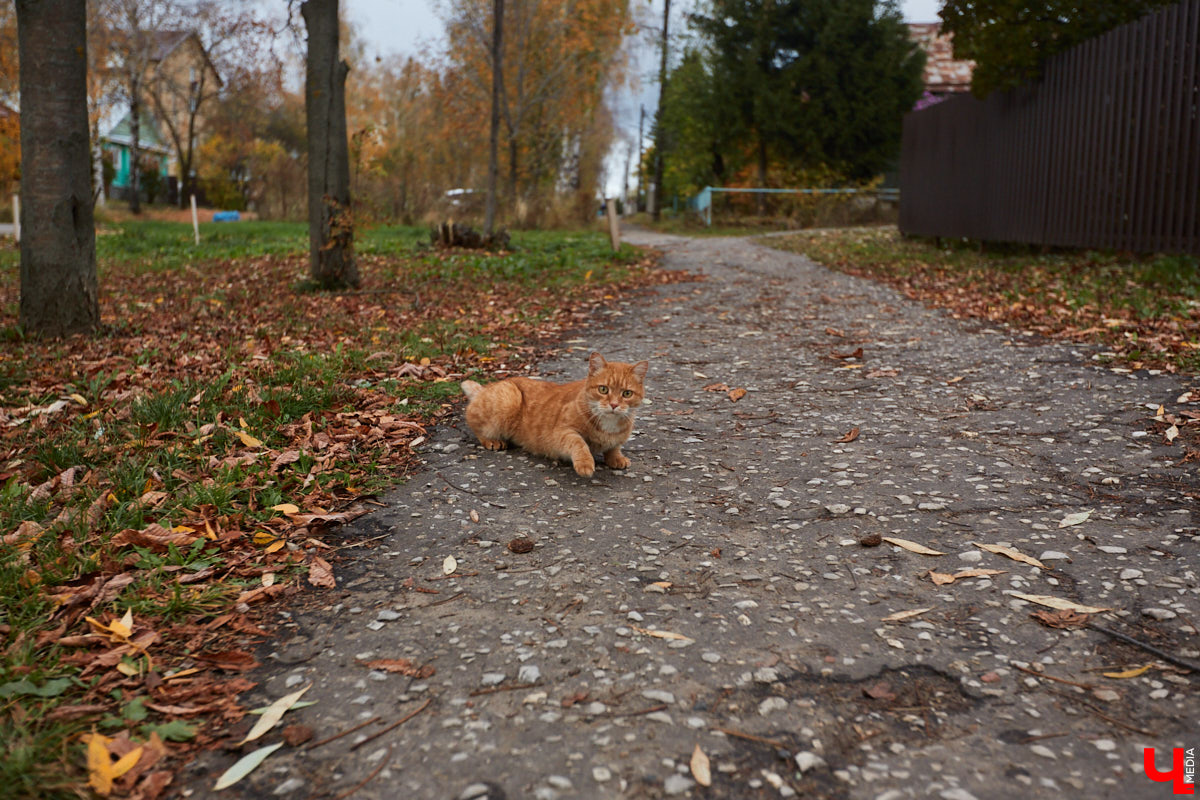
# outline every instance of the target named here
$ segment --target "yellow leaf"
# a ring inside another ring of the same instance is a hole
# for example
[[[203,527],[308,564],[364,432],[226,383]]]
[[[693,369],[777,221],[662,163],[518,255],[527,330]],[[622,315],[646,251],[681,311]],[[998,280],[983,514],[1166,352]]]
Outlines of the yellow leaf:
[[[975,546],[986,551],[996,554],[1002,555],[1014,560],[1044,569],[1050,569],[1039,560],[1035,558],[1022,553],[1010,547],[1000,545],[986,544],[975,542]]]
[[[880,622],[893,622],[911,618],[926,613],[932,609],[932,607],[919,608],[895,612],[881,619]]]
[[[882,541],[888,542],[894,545],[918,554],[934,556],[946,555],[943,552],[934,550],[923,545],[904,539],[892,537],[882,537]]]
[[[262,446],[263,442],[260,440],[242,430],[233,431],[239,439],[248,447],[255,448]]]
[[[132,634],[133,619],[132,610],[128,609],[119,622],[111,623],[110,627],[113,632],[127,638]]]
[[[635,632],[652,637],[670,640],[693,641],[690,637],[674,632],[648,629],[631,625],[630,628]]]
[[[246,429],[248,426],[246,422],[243,417],[239,417],[239,425],[242,429]]]
[[[81,395],[77,393],[69,394],[69,398],[78,404],[78,405],[86,407],[88,404],[86,399]]]
[[[276,552],[283,548],[286,544],[285,540],[280,539],[273,542],[266,547],[265,552],[269,554]]]
[[[141,674],[141,671],[138,667],[123,661],[115,665],[115,669],[122,674],[128,677],[135,677]]]
[[[1106,672],[1102,673],[1105,677],[1117,679],[1126,679],[1140,676],[1152,668],[1153,664],[1147,664],[1143,666],[1119,672]]]
[[[710,759],[701,749],[696,743],[690,762],[691,771],[696,781],[700,786],[707,787],[711,786],[712,778],[711,774]]]
[[[271,533],[264,531],[258,531],[253,535],[252,539],[255,544],[261,546],[268,545],[276,541],[276,537]]]
[[[113,778],[119,778],[135,766],[139,760],[144,750],[144,746],[139,746],[132,750],[112,765],[111,772]]]
[[[153,487],[153,478],[148,478],[145,484],[141,493],[143,495],[151,491]]]
[[[282,503],[272,506],[270,510],[277,511],[286,514],[296,514],[300,513],[300,508],[294,504],[290,503]]]
[[[431,362],[428,357],[424,357],[420,359],[420,366],[429,366]]]
[[[1068,610],[1086,614],[1102,613],[1113,610],[1110,608],[1086,606],[1072,601],[1045,595],[1032,595],[1015,592],[1010,592],[1011,596],[1037,604],[1060,610]]]
[[[589,281],[593,273],[593,270],[587,270],[584,277],[585,281]]]
[[[89,784],[96,793],[102,796],[107,796],[112,792],[113,776],[112,762],[107,747],[108,738],[92,732],[88,741],[87,754],[89,777]]]
[[[956,579],[955,576],[947,573],[942,573],[930,570],[928,574],[932,582],[937,585],[946,585],[954,583]]]

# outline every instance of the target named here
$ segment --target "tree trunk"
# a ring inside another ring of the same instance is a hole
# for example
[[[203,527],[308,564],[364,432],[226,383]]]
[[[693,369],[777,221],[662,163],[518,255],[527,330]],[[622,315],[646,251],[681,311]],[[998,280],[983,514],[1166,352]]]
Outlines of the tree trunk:
[[[16,0],[21,102],[20,142],[22,155],[21,173],[20,322],[32,334],[60,336],[91,331],[99,324],[98,296],[89,153],[86,71],[86,0]]]
[[[652,211],[652,219],[656,222],[660,220],[662,206],[665,200],[663,189],[664,167],[663,150],[665,139],[662,127],[663,117],[662,113],[666,90],[669,36],[668,32],[669,26],[670,0],[665,0],[664,8],[659,81],[660,91],[655,123],[655,147],[654,180],[655,200]]]
[[[357,287],[360,283],[353,245],[353,222],[350,203],[350,166],[345,107],[345,82],[350,67],[338,57],[338,0],[306,0],[300,7],[308,34],[306,66],[306,113],[308,153],[310,249],[310,275],[313,281],[323,288]]]
[[[504,0],[493,0],[492,68],[493,72],[489,142],[489,154],[484,232],[485,236],[492,236],[494,228],[497,202],[498,162],[498,149],[500,122],[500,108],[503,92],[502,64],[503,60],[503,28]]]
[[[131,80],[129,85],[130,97],[130,136],[131,140],[129,154],[130,165],[129,176],[129,188],[130,192],[129,209],[132,214],[141,214],[140,193],[140,125],[141,108],[140,95],[141,88],[139,80]]]

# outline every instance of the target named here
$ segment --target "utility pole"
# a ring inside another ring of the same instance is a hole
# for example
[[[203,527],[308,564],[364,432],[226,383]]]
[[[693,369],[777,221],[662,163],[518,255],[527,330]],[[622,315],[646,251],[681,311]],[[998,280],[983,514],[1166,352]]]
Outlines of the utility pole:
[[[642,195],[645,187],[644,177],[643,152],[644,154],[643,135],[644,122],[646,114],[644,105],[641,105],[640,110],[638,141],[638,169],[637,173],[638,177],[637,198],[636,208],[640,211],[645,209],[642,199]]]
[[[664,9],[659,79],[660,90],[655,119],[655,149],[654,180],[653,188],[654,192],[654,202],[651,211],[653,221],[658,222],[661,215],[663,173],[664,169],[663,158],[663,149],[664,139],[662,127],[663,117],[662,111],[666,93],[669,31],[670,0],[664,0]]]

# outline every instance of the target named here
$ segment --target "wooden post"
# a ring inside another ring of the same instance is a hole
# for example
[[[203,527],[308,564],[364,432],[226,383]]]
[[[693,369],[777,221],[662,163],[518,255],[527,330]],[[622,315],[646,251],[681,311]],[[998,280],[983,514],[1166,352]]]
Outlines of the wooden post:
[[[611,197],[606,199],[607,217],[608,217],[610,238],[613,251],[618,251],[620,247],[620,238],[619,227],[616,209],[617,197]]]
[[[196,198],[193,193],[190,197],[190,201],[194,233],[196,247],[200,242],[200,238],[198,228],[198,215],[197,211]]]
[[[20,209],[20,197],[18,193],[12,194],[14,229],[14,238],[16,243],[20,244],[21,234]]]

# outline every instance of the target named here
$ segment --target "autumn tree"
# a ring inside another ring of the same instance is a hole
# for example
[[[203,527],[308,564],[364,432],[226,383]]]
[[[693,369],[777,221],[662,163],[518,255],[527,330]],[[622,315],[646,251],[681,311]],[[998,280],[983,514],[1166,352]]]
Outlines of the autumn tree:
[[[940,13],[943,32],[952,35],[955,57],[977,62],[972,77],[972,92],[981,98],[996,90],[1011,89],[1040,77],[1043,64],[1051,56],[1133,20],[1158,8],[1173,4],[1178,0],[1092,0],[1087,3],[1059,0],[1031,3],[1020,0],[946,0]]]
[[[140,213],[140,175],[141,127],[148,74],[159,43],[159,32],[175,10],[171,0],[98,0],[101,17],[110,34],[110,69],[114,80],[113,84],[129,110],[130,144],[129,202],[132,213]]]
[[[19,176],[20,153],[19,144],[19,120],[16,110],[18,89],[17,30],[15,8],[9,3],[0,4],[0,194],[0,201],[7,197],[8,192],[14,188]]]
[[[358,286],[360,282],[353,246],[353,223],[350,204],[350,163],[346,121],[345,85],[350,66],[339,58],[338,0],[306,0],[300,7],[308,35],[306,63],[306,114],[309,187],[310,271],[312,281],[324,288]]]
[[[86,0],[16,0],[22,110],[21,132],[22,172],[21,179],[22,213],[20,322],[31,333],[54,336],[91,331],[99,322],[99,318],[87,118]]]

